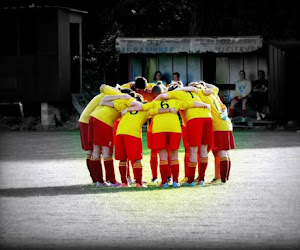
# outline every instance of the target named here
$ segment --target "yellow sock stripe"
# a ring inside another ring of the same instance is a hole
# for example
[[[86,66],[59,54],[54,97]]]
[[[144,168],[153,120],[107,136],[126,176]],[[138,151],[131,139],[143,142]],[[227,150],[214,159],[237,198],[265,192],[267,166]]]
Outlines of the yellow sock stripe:
[[[168,160],[161,160],[160,163],[160,165],[168,165]]]
[[[170,165],[174,165],[179,164],[179,160],[172,160],[170,164]]]
[[[188,167],[196,167],[197,166],[197,162],[188,162]]]
[[[89,160],[94,161],[99,161],[101,159],[99,158],[92,158]]]
[[[242,108],[242,110],[247,110],[247,108]]]
[[[133,168],[142,168],[142,164],[140,163],[134,163],[133,166]]]
[[[119,162],[119,166],[126,166],[126,162]]]
[[[91,159],[92,157],[93,156],[88,154],[86,157],[86,159]]]
[[[112,157],[108,157],[103,159],[105,161],[110,161],[114,159]]]
[[[227,157],[220,157],[220,161],[227,161]]]
[[[208,163],[208,158],[200,158],[200,163]]]
[[[234,106],[230,106],[230,109],[234,109]]]

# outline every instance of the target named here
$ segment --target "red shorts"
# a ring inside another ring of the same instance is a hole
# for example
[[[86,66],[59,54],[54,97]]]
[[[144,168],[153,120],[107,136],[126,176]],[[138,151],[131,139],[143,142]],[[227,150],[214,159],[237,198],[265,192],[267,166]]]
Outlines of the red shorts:
[[[179,149],[181,138],[181,133],[167,132],[162,132],[158,133],[153,133],[152,136],[152,149],[163,150],[161,149],[166,149],[170,148],[170,150],[174,151]]]
[[[215,131],[214,134],[214,145],[213,150],[215,151],[228,150],[235,149],[235,145],[232,131]]]
[[[152,148],[152,133],[147,131],[147,148],[150,149]]]
[[[89,124],[89,142],[91,142],[96,145],[100,146],[104,146],[112,148],[114,144],[113,143],[113,128],[97,119],[98,118],[90,117]]]
[[[195,118],[193,119],[192,119],[187,122],[188,138],[188,143],[190,147],[198,147],[202,145],[207,145],[212,146],[214,141],[213,140],[213,130],[212,119],[210,118]]]
[[[183,140],[184,148],[188,149],[189,148],[188,139],[188,132],[186,126],[182,126],[182,138]]]
[[[142,139],[133,136],[120,134],[122,135],[116,135],[115,154],[115,158],[116,160],[125,161],[128,159],[131,161],[140,160],[142,159],[143,148],[142,147]]]
[[[113,131],[114,143],[115,145],[116,141],[116,133],[118,126],[120,122],[120,121],[118,118],[114,123]]]
[[[88,141],[88,135],[89,125],[90,124],[86,123],[79,122],[79,126],[81,141],[82,149],[86,151],[89,150],[93,150],[93,144]]]

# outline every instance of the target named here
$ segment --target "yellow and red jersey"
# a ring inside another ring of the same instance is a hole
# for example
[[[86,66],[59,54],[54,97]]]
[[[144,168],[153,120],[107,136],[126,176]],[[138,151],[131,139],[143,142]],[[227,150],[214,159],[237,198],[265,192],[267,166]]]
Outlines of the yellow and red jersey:
[[[113,101],[115,104],[115,108],[110,107],[106,106],[99,106],[92,112],[91,116],[92,116],[110,126],[113,127],[114,122],[120,117],[120,112],[124,110],[125,108],[130,106],[131,102],[135,100],[134,98],[129,98],[131,99],[117,99]],[[113,89],[109,86],[105,86],[103,93],[110,95],[119,95],[123,94],[118,91]]]
[[[212,88],[210,89],[214,92],[213,93],[207,96],[203,94],[205,90],[198,90],[198,93],[202,91],[203,97],[203,101],[211,106],[211,111],[213,123],[213,127],[214,131],[232,131],[232,124],[229,118],[227,116],[226,120],[221,119],[221,115],[222,111],[226,107],[221,101],[218,95],[218,88]]]
[[[106,94],[103,93],[99,94],[92,99],[85,108],[80,116],[79,121],[80,122],[85,123],[89,123],[89,119],[91,114],[98,106],[101,101],[101,100],[105,95]]]
[[[152,133],[168,132],[181,133],[181,128],[179,119],[177,114],[175,114],[168,112],[170,113],[165,113],[154,115],[153,120]],[[194,103],[193,101],[182,101],[174,99],[169,99],[167,100],[155,101],[144,104],[143,105],[143,110],[148,110],[152,109],[157,110],[161,108],[174,108],[177,110],[175,111],[184,110],[193,107]]]
[[[171,91],[166,93],[170,96],[170,98],[176,99],[184,101],[191,101],[202,102],[202,101],[199,96],[196,93],[188,91]],[[183,118],[183,125],[185,126],[187,121],[188,121],[195,118],[200,118],[207,117],[207,115],[209,112],[203,108],[191,108],[189,109],[184,110],[186,111],[180,112],[180,113],[182,117],[185,116],[185,118]]]
[[[141,128],[152,115],[156,115],[157,113],[158,112],[152,109],[148,111],[131,111],[126,113],[121,119],[118,126],[117,131],[117,135],[123,134],[132,136],[140,138],[142,137],[141,132]]]
[[[205,118],[212,118],[212,115],[210,110],[205,108],[202,108],[202,116],[200,117]],[[205,96],[203,92],[204,91],[198,90],[198,92],[196,93],[203,103],[204,101],[205,103],[204,98]]]

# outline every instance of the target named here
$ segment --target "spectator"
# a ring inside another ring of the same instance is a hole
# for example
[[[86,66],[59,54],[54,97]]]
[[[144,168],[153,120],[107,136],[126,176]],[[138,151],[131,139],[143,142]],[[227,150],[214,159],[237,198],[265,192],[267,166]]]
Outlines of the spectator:
[[[176,83],[180,82],[182,86],[186,86],[185,85],[180,79],[180,73],[179,72],[175,72],[174,71],[173,76],[171,83],[175,83],[174,82]]]
[[[240,78],[235,84],[235,89],[236,95],[232,101],[231,100],[230,108],[230,112],[229,116],[232,121],[234,115],[234,111],[235,105],[241,101],[242,103],[242,122],[245,122],[246,120],[247,108],[247,98],[250,93],[251,93],[252,85],[251,81],[247,79],[246,78],[246,74],[244,70],[241,70],[239,73]]]
[[[264,108],[268,103],[268,80],[265,79],[265,73],[263,70],[259,70],[258,73],[258,79],[254,82],[252,90],[252,97],[251,97],[253,104],[253,108],[255,112],[256,110],[256,116],[257,120],[259,120],[264,119],[266,115],[264,112]]]
[[[153,82],[153,83],[157,83],[161,82],[161,84],[164,84],[162,85],[167,86],[167,82],[163,80],[162,79],[162,75],[160,71],[156,71],[154,75]]]

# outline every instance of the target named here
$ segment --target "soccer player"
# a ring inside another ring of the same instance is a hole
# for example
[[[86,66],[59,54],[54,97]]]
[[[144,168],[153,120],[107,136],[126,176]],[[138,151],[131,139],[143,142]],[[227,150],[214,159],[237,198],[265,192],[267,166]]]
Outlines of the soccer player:
[[[89,122],[89,141],[93,143],[93,159],[98,165],[100,160],[100,149],[104,159],[104,165],[106,172],[106,180],[110,182],[112,187],[117,187],[122,185],[115,180],[115,176],[112,156],[113,146],[113,127],[114,123],[120,116],[120,112],[119,112],[113,108],[105,106],[98,106],[91,114]],[[102,101],[109,101],[118,102],[122,104],[124,109],[128,106],[133,105],[138,102],[134,103],[135,99],[128,95],[121,94],[120,92],[104,84],[100,86],[100,91],[110,96],[102,97]],[[101,187],[102,183],[97,186]],[[102,170],[100,174],[102,175]]]
[[[225,183],[229,178],[231,166],[231,162],[229,154],[229,150],[234,149],[235,147],[232,124],[230,120],[227,116],[227,109],[225,105],[221,101],[218,95],[219,89],[215,86],[211,84],[206,83],[202,81],[200,87],[202,93],[206,92],[207,94],[202,98],[204,102],[211,104],[211,110],[213,122],[214,136],[214,144],[213,151],[215,158],[215,163],[219,161],[220,171],[219,173],[215,171],[215,177],[211,184]],[[204,179],[204,175],[198,177],[201,179]],[[218,178],[220,173],[221,180]],[[209,94],[208,89],[212,92]]]
[[[94,111],[99,104],[101,100],[105,95],[106,94],[102,93],[96,96],[90,101],[81,114],[79,120],[79,126],[80,134],[82,149],[86,151],[87,154],[86,159],[86,164],[92,180],[94,184],[98,185],[101,183],[99,182],[104,183],[102,176],[100,173],[100,167],[102,170],[101,163],[102,162],[94,164],[96,163],[95,162],[92,158],[93,145],[91,142],[88,142],[88,133],[89,121],[91,113]]]
[[[123,112],[128,111],[157,109],[162,108],[167,110],[173,107],[176,111],[176,114],[172,113],[168,113],[158,114],[153,117],[152,140],[153,148],[159,150],[160,158],[160,170],[162,182],[160,187],[169,187],[168,182],[168,148],[170,148],[171,157],[171,161],[170,166],[172,174],[173,182],[173,187],[179,187],[178,179],[179,173],[178,149],[180,144],[181,138],[181,128],[179,119],[177,114],[178,110],[184,110],[188,108],[195,107],[201,107],[206,108],[210,106],[204,103],[189,101],[182,101],[174,99],[167,99],[169,100],[155,101],[142,105],[142,107],[138,106],[132,107],[124,110]]]
[[[201,166],[208,162],[207,149],[208,145],[212,146],[213,142],[213,132],[211,116],[210,109],[196,108],[186,109],[181,115],[186,118],[186,131],[188,139],[189,155],[189,161],[186,175],[188,178],[187,183],[183,183],[182,185],[189,186],[194,186],[197,184],[194,182],[195,176],[195,171],[197,166],[198,160],[198,148],[200,147]],[[166,99],[171,98],[181,100],[187,100],[191,101],[202,102],[202,99],[196,94],[189,91],[182,91],[188,89],[184,88],[176,88],[174,91],[168,92],[161,95],[156,98],[159,99]],[[195,130],[198,133],[194,133]],[[205,183],[199,183],[202,185]]]
[[[136,178],[136,187],[146,187],[142,182],[142,166],[141,162],[142,156],[142,142],[141,129],[143,125],[150,117],[159,113],[172,112],[176,113],[175,109],[171,110],[163,109],[161,108],[156,110],[152,109],[148,111],[134,111],[126,112],[125,114],[121,119],[117,129],[116,143],[115,148],[115,159],[120,160],[119,167],[122,183],[122,187],[127,187],[126,170],[125,168],[127,159],[131,161]],[[113,107],[121,112],[122,107],[117,103],[105,102],[101,104],[112,107]]]

